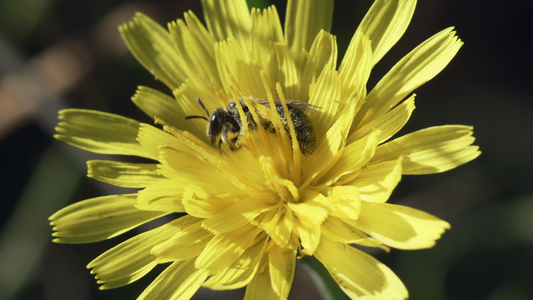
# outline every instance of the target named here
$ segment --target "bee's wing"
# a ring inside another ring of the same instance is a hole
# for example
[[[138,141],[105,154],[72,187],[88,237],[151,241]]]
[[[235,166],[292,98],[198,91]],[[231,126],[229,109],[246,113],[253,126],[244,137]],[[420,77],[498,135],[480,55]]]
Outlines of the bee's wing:
[[[302,110],[320,111],[321,107],[297,100],[286,100],[287,105],[289,105],[299,109]]]
[[[319,111],[321,107],[314,105],[310,104],[306,102],[298,101],[300,100],[286,100],[286,104],[289,106],[303,110]],[[253,99],[254,102],[259,104],[262,105],[268,105],[270,100],[266,99]],[[276,105],[280,104],[280,100],[275,100]]]

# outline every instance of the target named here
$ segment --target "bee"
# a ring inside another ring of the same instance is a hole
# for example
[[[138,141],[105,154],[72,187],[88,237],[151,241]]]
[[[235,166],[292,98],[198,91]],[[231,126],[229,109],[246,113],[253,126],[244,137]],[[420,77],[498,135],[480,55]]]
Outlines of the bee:
[[[229,102],[227,106],[218,108],[211,114],[207,110],[199,98],[196,99],[207,115],[207,117],[194,115],[185,117],[185,119],[191,119],[200,118],[208,121],[206,133],[212,144],[216,144],[219,135],[218,146],[220,148],[222,143],[226,143],[233,150],[239,148],[239,143],[243,133],[242,128],[242,121],[235,101]],[[286,105],[296,133],[296,137],[303,155],[307,156],[313,153],[316,147],[316,134],[311,121],[303,110],[314,110],[313,105],[303,102],[295,100],[287,100]],[[257,130],[257,125],[248,106],[242,98],[239,102],[243,110],[249,129]],[[265,130],[272,132],[276,131],[274,126],[267,116],[255,109],[258,120]],[[279,100],[275,100],[276,110],[286,131],[289,132],[289,125],[282,105]],[[253,100],[260,105],[269,107],[269,101],[266,99]]]

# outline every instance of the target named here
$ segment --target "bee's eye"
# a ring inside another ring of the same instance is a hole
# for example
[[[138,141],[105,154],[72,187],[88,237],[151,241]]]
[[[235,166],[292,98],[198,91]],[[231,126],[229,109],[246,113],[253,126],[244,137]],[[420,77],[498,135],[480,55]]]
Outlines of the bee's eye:
[[[219,124],[218,116],[215,112],[211,117],[211,121],[210,119],[211,124]]]
[[[211,117],[210,123],[209,126],[209,134],[215,136],[221,133],[222,129],[222,124],[220,123],[220,119],[217,113],[214,113]]]
[[[225,116],[226,112],[222,109],[217,109],[212,115],[209,123],[208,134],[210,139],[212,143],[214,143],[216,139],[216,137],[222,133],[222,130],[225,125],[226,120]]]

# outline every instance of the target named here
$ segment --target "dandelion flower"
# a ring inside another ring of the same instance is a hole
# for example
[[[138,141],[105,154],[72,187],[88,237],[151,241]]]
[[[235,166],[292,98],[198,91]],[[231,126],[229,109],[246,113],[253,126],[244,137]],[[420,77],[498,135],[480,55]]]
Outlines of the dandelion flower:
[[[160,263],[167,266],[141,295],[139,299],[180,299],[192,297],[201,286],[221,291],[246,287],[245,299],[287,299],[293,282],[296,260],[311,255],[321,262],[349,298],[405,299],[409,295],[402,282],[388,267],[353,245],[384,248],[417,249],[432,247],[450,224],[434,216],[410,207],[386,203],[403,174],[427,174],[443,172],[473,160],[480,154],[469,126],[455,125],[436,126],[393,138],[409,119],[415,107],[413,91],[439,73],[455,55],[462,44],[451,27],[432,36],[405,56],[367,93],[367,82],[372,68],[400,38],[410,22],[416,0],[376,1],[358,28],[339,64],[335,36],[329,33],[333,7],[330,1],[289,1],[283,28],[275,6],[262,10],[248,8],[244,0],[203,0],[205,26],[193,12],[186,12],[183,18],[169,24],[167,30],[141,13],[119,28],[125,43],[139,62],[170,89],[171,95],[146,87],[139,87],[132,101],[155,121],[154,126],[120,116],[91,110],[69,109],[61,111],[56,138],[73,146],[97,153],[132,156],[149,159],[142,163],[96,160],[88,161],[88,176],[108,184],[133,189],[131,194],[105,196],[84,200],[62,209],[50,217],[56,243],[89,243],[112,238],[148,222],[165,216],[167,223],[134,236],[102,254],[87,265],[103,289],[117,288],[138,280]],[[224,117],[228,103],[235,105],[233,120],[219,120],[219,125],[240,126],[237,131],[213,132],[215,141],[207,137],[206,128],[213,120],[191,119],[186,116],[208,116],[196,98],[211,112],[221,107]],[[306,143],[298,138],[300,128],[296,116],[289,114],[294,99],[312,107],[302,112],[311,121],[317,141],[310,151],[305,151]],[[267,105],[256,104],[259,98]]]

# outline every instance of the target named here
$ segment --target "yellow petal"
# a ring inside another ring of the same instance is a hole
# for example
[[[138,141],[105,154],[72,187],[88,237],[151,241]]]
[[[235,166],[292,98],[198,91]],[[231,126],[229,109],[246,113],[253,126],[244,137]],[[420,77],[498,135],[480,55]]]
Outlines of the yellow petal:
[[[219,89],[221,84],[217,74],[214,50],[214,46],[216,42],[215,38],[209,34],[205,28],[192,12],[185,14],[187,21],[193,23],[191,27],[182,20],[178,20],[168,25],[170,34],[175,45],[176,50],[181,60],[180,68],[187,76],[187,82],[191,85],[202,89],[211,89],[209,88]]]
[[[221,78],[224,90],[231,91],[236,87],[246,95],[252,96],[255,98],[267,98],[264,88],[261,76],[261,63],[250,61],[249,53],[245,51],[236,39],[232,37],[215,45],[215,50],[218,72]]]
[[[119,30],[124,41],[130,51],[135,57],[155,78],[160,80],[172,90],[178,88],[182,82],[186,80],[187,76],[182,70],[181,66],[182,60],[176,51],[175,46],[167,30],[147,16],[137,12],[133,20],[120,26]]]
[[[204,188],[187,184],[185,190],[182,201],[185,211],[187,214],[195,217],[208,219],[217,215],[229,207],[235,204],[234,198],[227,198],[212,192],[210,189],[208,193]]]
[[[451,228],[448,223],[430,214],[409,207],[384,203],[379,203],[363,201],[362,209],[360,217],[357,221],[356,226],[368,234],[380,240],[385,244],[392,247],[400,249],[419,249],[432,247],[446,229]]]
[[[342,97],[344,101],[349,100],[359,102],[366,96],[366,85],[372,69],[372,44],[370,40],[360,32],[356,32],[352,38],[347,50],[339,67],[339,76],[342,81]],[[357,103],[357,107],[360,107],[361,103]]]
[[[283,31],[277,11],[275,6],[271,6],[266,9],[262,10],[256,8],[252,8],[251,13],[252,20],[251,37],[252,48],[251,51],[252,59],[258,62],[265,61],[265,58],[270,54],[272,45],[275,43],[283,43],[284,41]]]
[[[364,168],[359,176],[351,183],[357,188],[360,194],[360,199],[373,202],[386,202],[389,198],[392,192],[401,179],[402,171],[402,156],[396,160],[390,161],[377,162],[369,165]]]
[[[154,212],[138,210],[134,206],[137,197],[136,193],[126,195],[117,195],[105,196],[89,199],[75,203],[60,210],[49,218],[54,231],[53,236],[56,237],[53,242],[64,243],[87,243],[99,241],[111,238],[119,235],[151,220],[168,214],[170,212]]]
[[[410,22],[414,12],[417,0],[376,0],[365,16],[358,29],[360,31],[372,41],[373,65],[377,63],[401,37],[407,28]]]
[[[156,160],[159,158],[161,148],[166,147],[172,147],[176,149],[181,149],[183,147],[174,136],[160,129],[148,124],[142,123],[141,122],[137,139],[138,142],[147,153]]]
[[[387,267],[371,256],[346,244],[337,243],[333,242],[326,238],[323,238],[314,256],[327,268],[329,272],[345,293],[352,299],[407,299],[408,293],[405,287],[398,277]]]
[[[379,130],[372,132],[360,139],[344,147],[342,154],[339,158],[334,167],[333,167],[325,174],[321,180],[321,182],[325,182],[329,185],[338,182],[339,180],[343,181],[346,176],[360,172],[360,168],[370,160],[373,156],[377,146],[378,139],[381,133]]]
[[[297,70],[302,70],[305,63],[305,51],[309,50],[316,36],[321,30],[330,31],[333,14],[333,1],[301,1],[289,0],[287,4],[285,23],[285,39],[295,60]]]
[[[187,11],[189,12],[184,13],[184,19],[187,25],[188,29],[194,35],[195,35],[198,41],[203,44],[202,46],[205,50],[211,54],[213,49],[214,42],[216,42],[215,38],[210,33],[205,27],[201,20],[199,20],[197,16],[191,11]],[[213,48],[210,50],[207,48]]]
[[[273,289],[268,267],[267,269],[258,271],[255,276],[251,282],[247,286],[245,295],[243,300],[271,299],[279,299],[279,295],[275,293]]]
[[[305,62],[305,67],[299,85],[300,90],[297,98],[301,101],[308,101],[309,95],[309,87],[314,84],[314,83],[324,68],[334,71],[337,65],[337,48],[336,37],[322,29],[316,37],[311,47],[307,58]]]
[[[210,174],[209,179],[213,174],[217,174],[217,178],[221,177],[227,178],[231,182],[233,186],[228,185],[233,194],[236,190],[234,187],[241,190],[252,197],[261,199],[263,194],[262,189],[262,181],[253,181],[261,176],[260,172],[249,172],[245,171],[250,165],[252,158],[249,151],[241,151],[242,155],[232,155],[226,160],[221,160],[221,153],[215,148],[208,146],[196,137],[187,132],[181,132],[172,131],[172,133],[180,143],[180,148],[186,147],[182,151],[190,153],[202,160],[202,165],[211,166],[215,172]],[[170,132],[173,128],[164,128]],[[205,180],[204,182],[201,186],[205,185]],[[220,181],[217,179],[216,182]]]
[[[346,244],[357,244],[372,247],[379,247],[382,243],[374,238],[370,237],[360,230],[353,226],[345,222],[340,218],[330,216],[322,225],[322,234],[332,241],[341,243]]]
[[[264,230],[264,231],[278,246],[285,247],[289,243],[292,235],[292,231],[294,224],[294,219],[292,211],[285,209],[285,206],[281,205],[277,205],[270,209],[263,217],[261,221],[257,226]]]
[[[192,185],[201,187],[205,187],[205,179],[210,178],[217,172],[215,168],[207,164],[198,156],[171,148],[160,149],[160,156],[159,161],[161,162],[160,173],[166,177],[180,182],[184,185]],[[224,195],[233,192],[234,196],[238,196],[233,189],[232,183],[225,176],[221,176],[215,181],[209,183],[209,193],[213,195]]]
[[[380,81],[367,96],[366,101],[361,110],[363,113],[371,109],[374,110],[370,120],[379,117],[394,107],[415,89],[430,80],[446,67],[446,66],[456,54],[463,43],[458,38],[452,28],[448,28],[436,34],[418,46],[398,62]]]
[[[261,242],[259,242],[246,250],[232,265],[225,269],[224,269],[213,275],[202,285],[215,290],[224,290],[241,288],[247,285],[254,277],[260,265],[260,262],[263,256],[268,238],[263,238]]]
[[[140,124],[138,121],[117,115],[96,111],[80,109],[68,109],[59,111],[59,118],[61,121],[56,128],[57,134],[55,138],[70,145],[89,151],[102,154],[131,155],[154,159],[157,158],[146,152],[137,141],[137,136]]]
[[[313,181],[321,178],[320,174],[327,171],[331,168],[335,166],[335,163],[341,153],[339,151],[345,143],[345,139],[350,125],[353,118],[349,113],[349,109],[345,109],[346,113],[341,115],[333,124],[322,138],[317,140],[317,147],[315,151],[302,166],[303,172],[302,178],[306,184]]]
[[[138,197],[135,206],[138,209],[150,211],[171,212],[184,212],[185,210],[182,201],[184,189],[180,181],[164,179],[162,179],[155,183],[150,185],[144,189],[138,192]]]
[[[193,110],[184,110],[184,109],[177,100],[157,90],[148,87],[140,86],[132,98],[133,102],[150,117],[155,120],[161,120],[163,124],[167,124],[179,129],[186,130],[198,136],[205,136],[205,123],[189,122],[184,121],[186,116],[193,115]],[[198,105],[194,105],[195,109]]]
[[[122,187],[135,188],[142,188],[154,183],[163,178],[157,172],[157,164],[143,163],[129,163],[113,161],[93,160],[87,162],[88,168],[88,177],[95,179],[108,184]]]
[[[169,96],[164,93],[149,87],[139,86],[135,94],[132,98],[133,102],[150,117],[153,119],[157,118],[162,120],[166,123],[179,128],[185,116],[178,110],[178,106],[175,99]]]
[[[154,255],[157,256],[158,263],[164,263],[172,261],[177,261],[186,260],[197,257],[204,249],[206,245],[213,237],[213,235],[201,227],[201,219],[200,219],[186,215],[176,220],[173,225],[174,231],[174,235],[166,240],[153,247],[151,250]]]
[[[345,185],[343,186],[335,186],[327,188],[327,192],[328,198],[331,202],[334,207],[334,211],[329,214],[329,216],[336,216],[343,219],[352,219],[354,220],[358,218],[360,211],[360,199],[359,192],[358,188],[354,186]]]
[[[215,173],[217,179],[208,183],[208,194],[234,201],[242,197],[259,196],[264,194],[258,191],[263,188],[263,182],[264,178],[260,172],[249,173],[250,164],[255,164],[247,151],[239,151],[234,155],[230,156],[226,156],[224,160],[220,160],[221,155],[219,151],[206,145],[197,140],[189,140],[192,136],[185,136],[188,132],[184,132],[183,136],[178,134],[179,139],[173,138],[173,141],[178,142],[177,149],[176,146],[160,149],[160,156],[159,160],[161,164],[159,171],[161,175],[179,182],[183,185],[191,185],[199,187],[206,187],[206,178],[212,178]],[[182,172],[185,170],[194,170],[191,172]],[[246,190],[242,194],[239,189]],[[246,181],[247,185],[242,184]]]
[[[284,174],[280,176],[279,172],[279,168],[277,168],[276,163],[272,157],[265,158],[260,156],[260,162],[262,166],[263,172],[270,181],[271,185],[281,199],[283,199],[286,201],[292,201],[289,199],[299,199],[299,189],[295,186],[295,182],[291,180],[285,178],[286,175]],[[275,198],[265,197],[261,200],[271,202],[276,202]]]
[[[288,208],[293,211],[301,221],[306,224],[320,224],[324,221],[328,214],[334,210],[334,208],[329,201],[325,196],[315,191],[311,190],[305,190],[302,195],[301,202],[299,203],[287,203]]]
[[[234,37],[241,45],[245,49],[249,48],[251,27],[251,18],[249,10],[245,0],[202,0],[202,3],[205,20],[209,31],[218,41],[225,40],[230,37]]]
[[[441,126],[426,128],[403,136],[379,146],[374,156],[376,160],[385,161],[395,159],[400,156],[404,156],[402,167],[403,174],[427,174],[443,172],[455,168],[476,158],[480,153],[477,146],[471,146],[475,139],[472,135],[472,127],[459,125],[446,125]]]
[[[225,233],[237,230],[248,224],[265,210],[266,210],[266,207],[258,201],[255,201],[251,199],[244,199],[237,202],[225,209],[220,211],[215,215],[205,220],[202,224],[203,227],[214,233]],[[231,219],[231,223],[227,221]]]
[[[160,299],[178,300],[179,299],[190,299],[196,292],[208,276],[205,270],[196,269],[194,265],[194,260],[184,261],[174,262],[163,271],[143,292],[137,299],[141,300]]]
[[[300,239],[300,243],[302,248],[301,254],[304,255],[308,255],[308,256],[312,255],[318,246],[322,237],[321,232],[321,224],[308,224],[301,222],[298,218],[294,218],[294,232],[298,237]]]
[[[249,225],[237,231],[226,234],[218,234],[207,244],[201,254],[197,258],[195,264],[197,268],[207,270],[211,273],[215,273],[231,265],[236,260],[241,257],[248,247],[252,246],[253,242],[261,230],[253,226]]]
[[[270,275],[273,291],[282,299],[287,299],[293,283],[296,263],[296,251],[291,249],[274,246],[269,250],[269,265]]]
[[[348,144],[366,135],[375,129],[379,129],[381,133],[378,140],[378,144],[382,143],[387,140],[399,131],[406,124],[415,108],[414,101],[415,96],[414,94],[390,111],[368,123],[351,133],[347,140]]]
[[[173,221],[157,228],[137,235],[125,241],[103,253],[88,264],[87,268],[92,269],[90,274],[96,274],[95,276],[99,283],[103,283],[100,289],[109,289],[119,287],[128,284],[137,280],[145,275],[157,265],[157,257],[152,254],[150,249],[156,245],[166,240],[175,234],[175,225],[176,221]]]
[[[271,52],[268,58],[268,65],[263,68],[266,78],[270,79],[269,90],[272,91],[276,91],[276,85],[277,83],[281,84],[285,98],[286,99],[296,99],[298,90],[298,70],[295,65],[294,60],[286,45],[286,44],[276,43],[270,46]],[[281,94],[275,97],[277,98],[281,98]]]
[[[292,231],[294,224],[294,217],[292,213],[286,211],[281,217],[281,218],[277,224],[271,228],[265,231],[274,242],[281,247],[285,247],[290,243],[292,235]]]
[[[345,101],[341,97],[341,82],[337,74],[337,72],[328,68],[324,68],[316,82],[310,89],[309,94],[309,103],[318,107],[316,111],[309,111],[307,114],[313,123],[317,137],[323,136],[328,129],[332,126],[344,105],[340,103]]]

